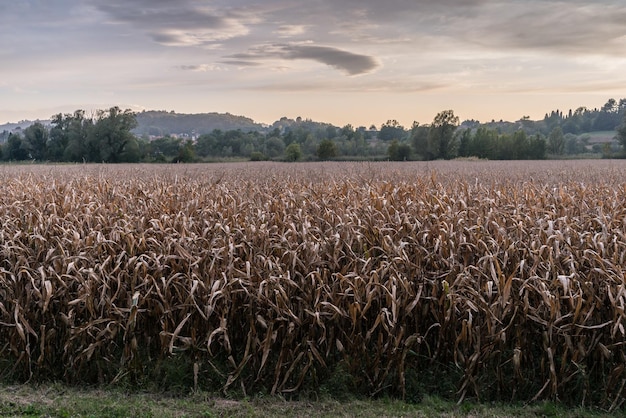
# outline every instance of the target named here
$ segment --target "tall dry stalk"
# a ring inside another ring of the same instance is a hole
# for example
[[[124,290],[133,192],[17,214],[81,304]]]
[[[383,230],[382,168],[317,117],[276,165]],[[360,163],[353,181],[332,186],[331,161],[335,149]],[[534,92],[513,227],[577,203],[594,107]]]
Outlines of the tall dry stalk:
[[[624,166],[536,164],[532,172],[520,164],[456,163],[428,164],[260,165],[173,167],[125,166],[4,167],[0,174],[0,351],[4,375],[22,379],[61,378],[71,382],[114,382],[122,379],[141,380],[173,358],[190,365],[194,388],[215,380],[224,390],[266,388],[273,393],[290,393],[327,382],[341,368],[368,394],[395,393],[408,397],[416,390],[434,390],[427,381],[434,371],[447,370],[448,378],[458,377],[458,395],[492,399],[559,399],[620,408],[626,396],[624,328],[626,233]]]

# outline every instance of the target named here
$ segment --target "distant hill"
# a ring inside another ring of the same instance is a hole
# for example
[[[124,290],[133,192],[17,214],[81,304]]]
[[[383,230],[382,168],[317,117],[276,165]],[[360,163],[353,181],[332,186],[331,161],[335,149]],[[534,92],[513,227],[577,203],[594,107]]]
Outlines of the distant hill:
[[[245,132],[266,130],[266,126],[255,122],[251,119],[243,116],[237,116],[227,113],[223,114],[217,113],[189,114],[182,114],[173,112],[161,111],[144,111],[136,114],[138,125],[133,132],[139,136],[146,135],[161,136],[171,134],[176,134],[199,135],[212,132],[215,128],[223,131],[236,130],[240,129]]]
[[[217,129],[223,131],[240,130],[244,132],[266,132],[273,129],[278,129],[282,132],[300,128],[309,130],[324,129],[333,125],[299,118],[295,120],[284,117],[270,125],[258,123],[252,119],[244,116],[238,116],[227,113],[214,113],[186,114],[173,112],[152,110],[136,113],[137,126],[132,132],[139,136],[147,135],[151,136],[180,135],[197,136],[209,133]],[[49,127],[51,120],[24,120],[19,122],[0,125],[0,133],[6,131],[11,132],[26,128],[38,121]]]
[[[0,125],[0,133],[6,131],[11,132],[17,129],[24,129],[28,127],[37,122],[39,122],[46,126],[50,124],[50,120],[37,120],[33,121],[27,120],[23,120],[15,123],[8,123]]]

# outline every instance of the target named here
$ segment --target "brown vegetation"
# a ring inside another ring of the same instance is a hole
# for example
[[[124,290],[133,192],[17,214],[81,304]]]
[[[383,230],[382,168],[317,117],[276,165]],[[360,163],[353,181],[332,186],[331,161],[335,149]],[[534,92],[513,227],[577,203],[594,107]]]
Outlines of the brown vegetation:
[[[280,164],[175,166],[4,166],[0,173],[0,367],[6,379],[63,379],[69,382],[106,382],[169,379],[167,363],[175,362],[194,386],[220,385],[222,389],[261,390],[285,394],[338,381],[346,383],[339,389],[410,396],[453,380],[458,395],[492,399],[557,399],[620,408],[626,396],[625,305],[626,209],[625,165],[620,162],[489,163],[480,161],[402,164]]]

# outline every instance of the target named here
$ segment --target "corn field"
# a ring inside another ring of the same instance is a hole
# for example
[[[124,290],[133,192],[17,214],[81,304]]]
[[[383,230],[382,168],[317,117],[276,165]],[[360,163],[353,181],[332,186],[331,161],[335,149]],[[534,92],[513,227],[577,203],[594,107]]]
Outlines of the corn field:
[[[165,386],[177,371],[191,387],[288,395],[316,389],[335,380],[367,395],[390,394],[408,398],[452,384],[451,396],[487,400],[558,400],[619,410],[626,399],[626,284],[626,162],[505,162],[434,162],[430,163],[252,164],[169,166],[124,165],[0,166],[0,378],[24,381],[59,380],[74,384],[161,381]]]

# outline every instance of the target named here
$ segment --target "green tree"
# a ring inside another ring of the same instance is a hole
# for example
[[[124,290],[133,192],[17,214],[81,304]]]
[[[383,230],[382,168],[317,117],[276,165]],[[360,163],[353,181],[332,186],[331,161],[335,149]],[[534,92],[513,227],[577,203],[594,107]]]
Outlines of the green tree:
[[[617,132],[616,138],[626,152],[626,113],[624,113],[623,119],[621,124],[616,128],[616,132]]]
[[[158,161],[165,161],[175,157],[178,153],[181,146],[181,140],[177,138],[172,137],[168,135],[164,137],[156,139],[150,142],[149,147],[149,153],[151,157]]]
[[[86,118],[84,110],[77,110],[72,114],[57,114],[52,117],[52,127],[49,134],[48,153],[49,158],[56,161],[81,161],[92,160],[89,158],[89,138],[93,124],[92,119]]]
[[[271,158],[276,158],[283,154],[285,150],[285,144],[280,137],[272,136],[266,140],[265,145],[265,150],[264,154]]]
[[[181,146],[177,155],[172,162],[179,163],[190,163],[195,161],[195,152],[192,140],[188,140]]]
[[[327,126],[324,133],[326,139],[332,139],[336,137],[337,135],[337,128],[331,125],[332,126]]]
[[[386,123],[382,124],[381,128],[378,134],[378,138],[383,141],[390,141],[395,139],[399,141],[404,139],[406,132],[403,126],[399,124],[399,122],[395,120],[388,120]]]
[[[570,133],[564,134],[565,144],[564,149],[566,154],[573,155],[577,154],[581,154],[585,152],[585,147],[583,143],[579,139],[576,135]]]
[[[394,139],[388,147],[387,154],[390,160],[395,161],[405,161],[410,159],[411,148],[408,144],[404,143],[400,143],[399,141]]]
[[[24,139],[31,158],[38,160],[43,160],[47,158],[47,146],[49,135],[49,130],[43,125],[39,121],[24,129]]]
[[[469,155],[485,159],[496,159],[500,158],[497,151],[498,139],[498,134],[496,130],[481,126],[476,131],[469,146]]]
[[[102,161],[106,162],[115,163],[120,162],[123,151],[126,146],[134,137],[131,130],[135,128],[137,124],[135,113],[129,109],[122,111],[119,107],[115,106],[106,111],[99,110],[97,113],[93,131],[93,140],[99,150],[99,156]]]
[[[524,130],[520,129],[514,133],[511,139],[511,152],[510,150],[511,159],[528,159],[529,150],[528,152],[529,145],[529,138]]]
[[[317,149],[317,155],[320,160],[328,160],[337,156],[337,147],[334,141],[330,139],[325,139],[319,142]]]
[[[435,158],[449,159],[454,157],[456,152],[456,141],[455,132],[459,124],[459,119],[452,110],[445,110],[436,115],[429,129],[429,149]]]
[[[258,151],[253,151],[250,155],[250,160],[253,161],[263,161],[267,159],[265,155],[262,152]]]
[[[319,142],[312,133],[308,133],[305,137],[303,142],[301,144],[301,149],[304,155],[316,155]],[[339,151],[336,152],[339,154]]]
[[[217,142],[216,137],[222,134],[220,130],[213,130],[213,132],[209,134],[204,134],[199,136],[196,142],[196,153],[201,157],[206,157],[211,155],[215,155],[216,151],[216,146]]]
[[[127,144],[122,153],[120,157],[120,162],[129,163],[135,163],[141,161],[146,155],[147,144],[148,145],[144,139],[140,138],[133,137]]]
[[[548,152],[555,155],[560,155],[564,154],[565,148],[565,138],[563,132],[561,128],[557,126],[557,127],[553,128],[548,138]]]
[[[411,129],[410,138],[411,143],[414,149],[416,154],[417,154],[426,160],[431,160],[435,158],[434,154],[433,154],[429,148],[429,126],[420,125],[418,122],[414,122]]]
[[[11,161],[21,161],[29,159],[28,144],[23,140],[22,136],[18,133],[11,133],[9,136],[7,141],[4,145],[3,150],[3,154],[5,159]]]
[[[466,129],[461,133],[459,142],[458,155],[461,157],[469,157],[471,149],[470,149],[472,141],[472,134],[471,129]]]
[[[350,140],[354,138],[355,132],[354,127],[350,124],[348,124],[341,128],[340,135],[341,136],[345,137],[345,139]]]
[[[295,142],[291,142],[285,149],[285,159],[288,161],[293,162],[298,161],[302,158],[303,154],[301,148],[299,144]]]
[[[545,138],[541,134],[536,134],[530,138],[529,143],[528,154],[528,158],[536,160],[545,159],[547,146]]]

